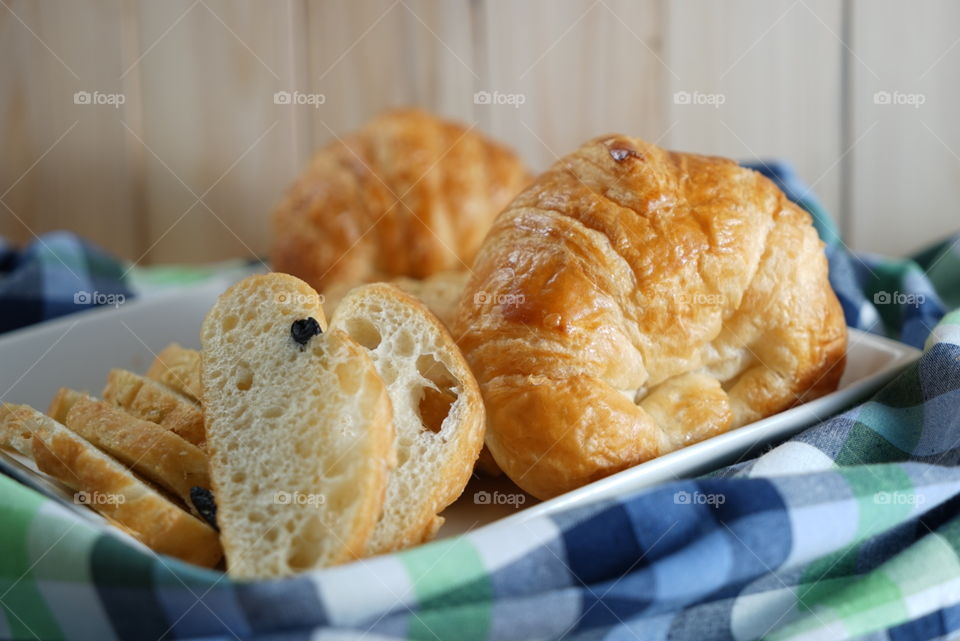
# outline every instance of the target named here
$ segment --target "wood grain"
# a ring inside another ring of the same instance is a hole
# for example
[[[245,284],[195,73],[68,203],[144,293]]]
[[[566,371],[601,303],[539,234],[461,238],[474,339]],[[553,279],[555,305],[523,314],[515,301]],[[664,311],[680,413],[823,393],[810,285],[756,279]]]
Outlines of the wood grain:
[[[669,75],[670,121],[675,124],[667,141],[669,146],[686,151],[722,155],[744,160],[779,158],[788,160],[829,210],[841,218],[840,193],[843,148],[841,130],[842,80],[841,3],[825,0],[755,2],[746,0],[718,3],[693,0],[670,3],[667,31],[668,60],[676,75]],[[680,104],[674,99],[682,91],[695,102],[694,94],[722,96],[719,106],[701,97],[701,104]]]
[[[851,130],[847,137],[860,141],[852,151],[850,186],[850,241],[853,246],[899,256],[960,230],[960,218],[955,211],[960,195],[960,122],[957,117],[960,89],[957,82],[960,57],[960,4],[943,0],[918,3],[886,1],[853,2],[852,48],[857,57],[851,64]],[[892,104],[885,104],[879,92],[884,92]]]
[[[274,103],[274,92],[292,90],[301,83],[292,60],[296,3],[233,3],[222,0],[181,0],[161,3],[141,2],[138,14],[143,54],[133,69],[141,75],[143,112],[141,132],[129,132],[145,150],[145,208],[150,244],[142,258],[152,262],[210,261],[236,256],[266,255],[268,244],[268,213],[301,164],[294,144],[302,135],[302,107]]]
[[[138,167],[130,163],[122,121],[133,107],[129,99],[118,108],[107,104],[75,104],[74,93],[130,97],[130,86],[120,76],[124,59],[124,11],[119,1],[80,0],[60,3],[8,2],[6,8],[0,7],[0,56],[6,63],[0,66],[0,119],[4,152],[0,156],[0,233],[19,243],[33,241],[36,234],[61,228],[76,229],[92,241],[121,256],[132,258],[143,241],[143,218],[136,216]]]
[[[366,0],[362,2],[312,2],[307,5],[307,24],[308,86],[322,92],[327,99],[323,107],[310,113],[313,147],[318,148],[333,138],[358,127],[381,111],[394,107],[417,106],[469,123],[473,121],[473,93],[476,80],[470,3],[421,0]]]
[[[22,244],[49,230],[71,229],[127,259],[144,263],[212,261],[235,256],[265,256],[269,246],[269,212],[315,149],[387,108],[414,104],[475,126],[517,148],[531,168],[542,169],[592,136],[616,130],[681,149],[736,157],[787,158],[838,220],[853,248],[899,255],[958,229],[952,206],[960,194],[960,123],[954,118],[960,57],[960,6],[947,0],[910,3],[893,0],[731,0],[722,4],[703,0],[285,0],[279,3],[217,0],[49,0],[4,0],[0,17],[0,75],[0,234]],[[124,96],[122,106],[74,104],[77,91]],[[877,91],[924,96],[921,106],[874,103]],[[323,104],[275,105],[274,93],[323,96]],[[679,93],[724,97],[721,105],[683,103],[674,96]],[[518,104],[476,104],[476,92],[488,92]]]
[[[532,2],[514,3],[494,1],[482,3],[481,20],[483,81],[479,85],[484,91],[523,95],[523,104],[515,108],[509,104],[478,106],[478,119],[485,130],[515,146],[533,169],[542,170],[592,136],[621,131],[655,140],[667,129],[664,95],[666,71],[661,42],[663,3],[646,0],[635,2],[612,0],[597,2],[538,0]]]

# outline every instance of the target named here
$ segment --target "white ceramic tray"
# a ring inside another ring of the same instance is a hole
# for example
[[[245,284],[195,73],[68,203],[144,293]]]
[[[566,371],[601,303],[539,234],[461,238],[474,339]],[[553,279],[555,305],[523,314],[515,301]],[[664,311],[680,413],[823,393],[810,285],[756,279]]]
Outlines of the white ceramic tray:
[[[197,347],[199,328],[204,315],[228,283],[219,281],[113,307],[99,308],[0,336],[0,400],[46,408],[58,387],[67,386],[99,395],[110,368],[120,367],[143,373],[153,359],[153,354],[174,340],[188,347]],[[851,329],[846,368],[838,391],[824,397],[640,465],[543,503],[521,492],[506,479],[474,479],[459,501],[443,513],[447,520],[439,536],[452,536],[506,518],[513,522],[572,506],[624,494],[665,481],[704,474],[782,441],[873,393],[919,356],[919,351],[900,343]],[[10,458],[0,454],[0,468],[14,468]],[[57,493],[51,485],[46,490]]]

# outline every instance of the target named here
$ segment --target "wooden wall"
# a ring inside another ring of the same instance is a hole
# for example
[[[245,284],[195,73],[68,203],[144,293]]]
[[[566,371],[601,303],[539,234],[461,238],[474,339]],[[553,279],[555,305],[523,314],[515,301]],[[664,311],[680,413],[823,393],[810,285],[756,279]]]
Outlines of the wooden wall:
[[[0,11],[0,234],[22,243],[45,231],[68,227],[131,260],[201,262],[268,251],[268,212],[314,148],[392,105],[418,105],[478,126],[516,147],[532,167],[541,169],[588,137],[610,131],[630,132],[674,148],[746,158],[788,158],[838,219],[849,244],[858,249],[901,255],[960,227],[960,120],[956,116],[960,90],[960,3],[943,0],[560,0],[288,0],[284,2],[211,0],[3,0]],[[324,104],[292,106],[273,102],[276,91],[324,94]],[[519,106],[475,104],[475,92],[521,95]],[[74,92],[87,92],[123,96],[123,104],[75,104]]]

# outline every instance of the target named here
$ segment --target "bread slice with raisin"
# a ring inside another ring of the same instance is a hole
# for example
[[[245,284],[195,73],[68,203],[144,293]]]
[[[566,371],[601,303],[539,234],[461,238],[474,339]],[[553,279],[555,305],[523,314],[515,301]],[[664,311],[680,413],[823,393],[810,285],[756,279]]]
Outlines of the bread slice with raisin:
[[[393,407],[397,438],[398,467],[391,474],[383,514],[367,546],[368,555],[399,550],[432,538],[444,520],[438,514],[460,495],[469,479],[483,443],[484,427],[484,409],[476,381],[454,341],[443,324],[419,301],[392,285],[379,283],[353,288],[340,303],[331,321],[331,330],[342,330],[367,349],[387,387]]]
[[[148,370],[146,377],[166,385],[195,401],[201,401],[202,389],[200,381],[200,355],[198,351],[183,347],[176,343],[172,343],[157,354],[155,359]]]
[[[87,493],[85,503],[111,521],[117,523],[153,550],[205,567],[214,567],[223,556],[217,533],[207,524],[183,510],[139,478],[123,465],[54,419],[28,406],[7,405],[7,411],[0,413],[0,434],[17,434],[22,444],[29,435],[30,455],[39,470],[57,479],[76,492]]]
[[[165,384],[123,369],[115,369],[110,372],[103,394],[104,400],[117,406],[134,417],[154,423],[171,431],[198,447],[202,447],[205,439],[203,414],[200,405],[183,394]]]
[[[348,561],[361,556],[382,509],[389,471],[395,463],[392,411],[387,391],[368,354],[342,331],[328,331],[318,294],[304,282],[282,273],[248,277],[224,292],[208,314],[201,329],[203,397],[210,470],[229,575],[239,579],[272,578]]]
[[[204,452],[176,434],[154,423],[136,418],[109,403],[67,388],[61,388],[52,401],[47,414],[153,483],[183,500],[184,504],[192,507],[191,489],[195,487],[210,489],[210,481],[207,469],[207,457]]]

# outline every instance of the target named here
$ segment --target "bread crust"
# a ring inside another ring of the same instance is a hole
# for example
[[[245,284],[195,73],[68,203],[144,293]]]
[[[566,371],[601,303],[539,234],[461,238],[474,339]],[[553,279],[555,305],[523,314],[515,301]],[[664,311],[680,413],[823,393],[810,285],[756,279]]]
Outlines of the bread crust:
[[[354,133],[337,140],[318,152],[273,213],[273,247],[270,255],[275,270],[299,276],[325,295],[337,287],[342,291],[360,283],[391,279],[396,276],[425,277],[440,271],[467,268],[496,214],[529,182],[528,174],[514,153],[473,130],[434,117],[420,110],[407,109],[385,112]]]
[[[635,138],[611,135],[596,138],[557,163],[502,211],[479,252],[458,310],[455,332],[484,394],[488,417],[488,446],[499,465],[514,482],[538,498],[549,498],[643,461],[777,412],[835,389],[843,370],[847,335],[842,310],[829,284],[823,246],[807,214],[787,199],[769,180],[726,159],[670,152]]]
[[[202,402],[202,388],[200,380],[200,355],[198,351],[182,347],[176,343],[172,343],[159,352],[147,372],[146,377],[166,385],[196,402]]]
[[[0,448],[11,450],[27,458],[32,459],[32,430],[28,422],[31,418],[33,409],[27,406],[4,403],[0,405]]]
[[[470,275],[467,270],[440,272],[424,279],[416,279],[405,277],[398,278],[391,281],[393,285],[417,299],[439,319],[448,329],[453,327],[459,302]]]
[[[109,403],[63,388],[58,393],[51,405],[51,415],[71,430],[132,469],[137,473],[180,498],[188,506],[192,506],[189,490],[193,487],[210,488],[207,457],[201,450],[176,434],[156,424],[135,418]]]
[[[186,396],[160,382],[140,376],[127,370],[115,369],[110,372],[103,394],[103,399],[117,406],[136,418],[154,423],[175,433],[195,446],[202,448],[205,440],[203,413],[199,405]]]
[[[205,567],[214,567],[223,556],[217,533],[208,525],[184,511],[147,485],[122,465],[99,450],[95,446],[49,417],[27,406],[19,406],[16,412],[21,425],[31,430],[31,455],[39,470],[56,478],[77,492],[85,492],[94,497],[103,496],[111,500],[93,500],[90,505],[109,520],[118,524],[153,550]]]

